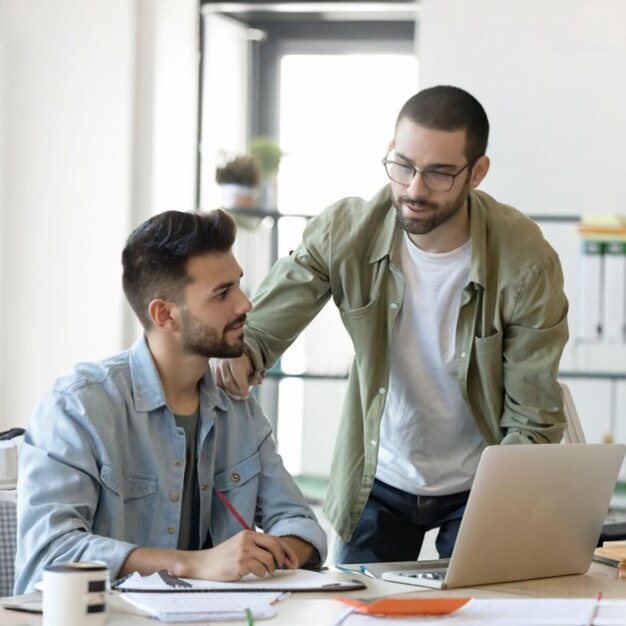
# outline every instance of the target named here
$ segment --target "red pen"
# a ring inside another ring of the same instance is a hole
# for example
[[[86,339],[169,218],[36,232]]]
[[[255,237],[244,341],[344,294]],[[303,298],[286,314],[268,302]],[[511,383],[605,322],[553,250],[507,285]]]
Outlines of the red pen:
[[[250,526],[246,522],[232,504],[220,490],[215,487],[214,486],[214,490],[216,494],[228,510],[238,522],[244,530],[251,530]]]
[[[602,599],[602,592],[598,592],[596,601],[593,608],[592,612],[587,621],[585,626],[593,626],[594,622],[596,618],[600,607],[600,603]]]

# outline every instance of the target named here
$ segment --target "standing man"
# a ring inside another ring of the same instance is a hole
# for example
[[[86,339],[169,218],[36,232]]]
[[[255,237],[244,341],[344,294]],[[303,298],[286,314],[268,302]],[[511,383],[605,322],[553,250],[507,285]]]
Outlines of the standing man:
[[[215,363],[216,381],[234,395],[244,396],[328,301],[331,296],[353,341],[355,353],[335,449],[325,511],[340,536],[338,559],[346,563],[417,559],[425,531],[438,527],[437,548],[441,557],[450,556],[480,455],[485,445],[559,442],[566,423],[557,375],[559,360],[567,338],[567,303],[559,258],[533,222],[518,211],[477,190],[491,164],[486,154],[489,126],[485,110],[473,96],[457,87],[439,86],[420,91],[406,102],[398,116],[392,146],[382,162],[390,182],[371,201],[349,197],[331,206],[308,223],[301,245],[288,257],[277,262],[254,297],[254,310],[247,320],[244,356]]]
[[[199,214],[170,211],[149,219],[132,233],[122,254],[124,293],[146,331],[131,349],[98,363],[80,363],[73,374],[58,380],[40,404],[25,435],[20,458],[16,594],[30,590],[47,564],[71,561],[105,561],[113,578],[135,571],[146,574],[163,568],[180,577],[236,580],[249,573],[264,576],[277,568],[320,567],[326,556],[326,537],[276,452],[270,427],[255,400],[234,401],[216,387],[207,364],[210,356],[235,357],[242,353],[244,323],[251,304],[239,287],[242,272],[231,251],[235,235],[234,220],[222,211]],[[242,529],[257,526],[266,534]]]

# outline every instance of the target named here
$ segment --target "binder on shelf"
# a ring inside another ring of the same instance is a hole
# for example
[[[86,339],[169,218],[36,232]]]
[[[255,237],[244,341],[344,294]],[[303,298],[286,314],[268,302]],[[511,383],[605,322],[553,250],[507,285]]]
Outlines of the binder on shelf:
[[[626,240],[610,241],[605,244],[604,255],[604,282],[603,295],[604,299],[603,310],[604,315],[602,327],[603,331],[603,338],[605,343],[624,343],[624,330],[626,319]]]
[[[588,341],[599,341],[602,335],[602,312],[604,303],[603,292],[604,249],[605,242],[592,239],[583,239],[580,261],[580,302],[578,330],[578,339]]]

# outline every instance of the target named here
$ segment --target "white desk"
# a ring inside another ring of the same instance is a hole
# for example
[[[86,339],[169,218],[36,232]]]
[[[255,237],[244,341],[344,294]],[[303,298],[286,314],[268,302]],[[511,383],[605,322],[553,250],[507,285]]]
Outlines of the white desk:
[[[600,590],[605,598],[626,599],[626,580],[615,579],[616,569],[593,563],[588,573],[584,575],[535,580],[445,591],[428,589],[421,590],[417,587],[364,578],[368,589],[346,593],[341,597],[359,598],[405,594],[423,597],[452,596],[470,596],[486,598],[546,597],[595,598]],[[278,605],[278,614],[276,618],[257,622],[269,626],[324,626],[331,623],[333,617],[343,606],[332,599],[332,594],[316,593],[296,593]],[[160,623],[147,617],[121,612],[117,607],[120,601],[113,597],[109,604],[110,608],[108,626],[154,626]],[[0,609],[0,625],[5,626],[41,626],[41,616]],[[329,571],[328,576],[335,579],[348,579],[352,576]],[[211,622],[211,626],[225,626],[244,622]]]

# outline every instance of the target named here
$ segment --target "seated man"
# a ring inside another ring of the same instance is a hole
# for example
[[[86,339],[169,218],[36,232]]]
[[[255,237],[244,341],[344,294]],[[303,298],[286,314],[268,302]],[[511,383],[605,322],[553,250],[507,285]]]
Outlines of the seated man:
[[[326,556],[326,537],[276,452],[269,424],[255,400],[232,400],[215,385],[208,366],[209,357],[233,357],[242,353],[244,320],[252,305],[239,287],[242,272],[231,251],[235,235],[234,221],[223,211],[199,214],[170,211],[149,219],[131,234],[122,255],[124,292],[146,332],[130,349],[99,363],[80,363],[73,374],[58,380],[38,406],[25,436],[20,457],[16,575],[15,594],[30,591],[47,564],[72,561],[104,561],[113,579],[133,571],[147,574],[163,568],[178,576],[234,581],[249,573],[264,576],[277,568],[320,567]],[[244,529],[257,526],[265,533]]]

